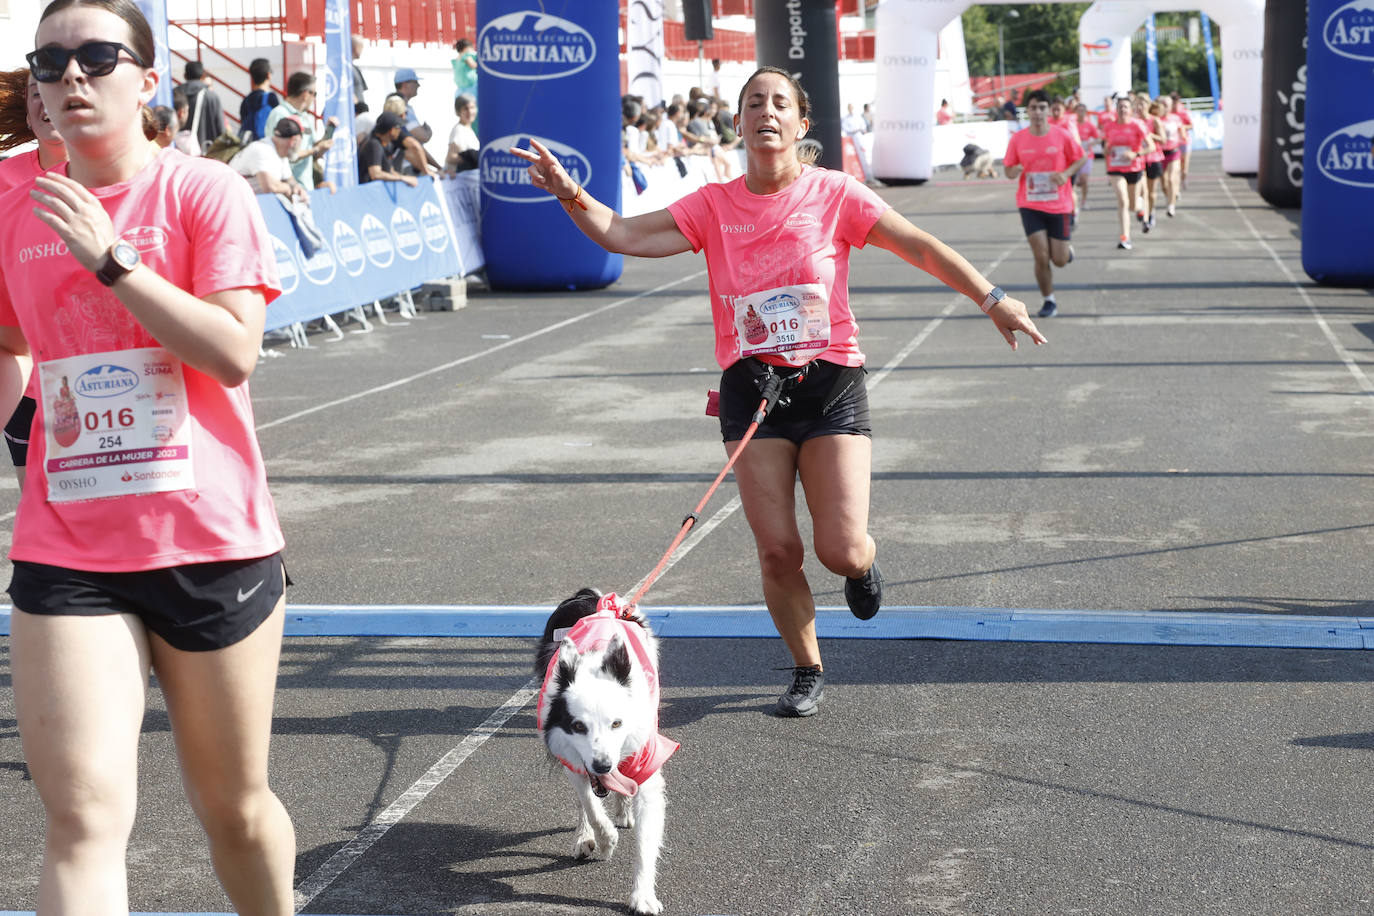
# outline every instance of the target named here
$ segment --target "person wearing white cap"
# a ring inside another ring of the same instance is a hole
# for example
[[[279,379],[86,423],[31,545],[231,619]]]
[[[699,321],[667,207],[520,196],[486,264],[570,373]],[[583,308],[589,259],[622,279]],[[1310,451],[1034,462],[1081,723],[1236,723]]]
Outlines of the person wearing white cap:
[[[419,91],[420,78],[414,69],[408,67],[398,68],[394,76],[395,94],[401,96],[406,101],[406,130],[422,145],[428,143],[432,136],[432,130],[427,122],[421,122],[410,104]]]

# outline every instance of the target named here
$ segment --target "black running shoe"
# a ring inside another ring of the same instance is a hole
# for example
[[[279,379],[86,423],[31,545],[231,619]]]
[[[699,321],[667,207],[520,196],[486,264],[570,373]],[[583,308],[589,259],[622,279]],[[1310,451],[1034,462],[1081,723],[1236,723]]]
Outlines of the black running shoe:
[[[875,560],[867,572],[856,578],[846,578],[844,590],[846,601],[853,615],[860,620],[868,620],[876,615],[881,606],[883,578]]]
[[[1044,318],[1053,317],[1057,312],[1057,304],[1053,301],[1045,300],[1036,316]]]
[[[791,686],[778,700],[776,706],[776,715],[780,717],[806,717],[815,714],[820,703],[824,698],[824,677],[822,669],[818,666],[801,666],[793,668],[793,680]]]

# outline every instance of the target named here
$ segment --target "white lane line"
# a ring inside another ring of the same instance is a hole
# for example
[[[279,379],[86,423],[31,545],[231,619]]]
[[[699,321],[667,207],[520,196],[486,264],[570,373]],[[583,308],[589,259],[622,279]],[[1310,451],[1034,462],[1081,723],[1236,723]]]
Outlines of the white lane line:
[[[1374,384],[1351,354],[1339,340],[1311,298],[1304,284],[1300,282],[1274,249],[1260,234],[1247,215],[1241,208],[1224,178],[1217,178],[1229,201],[1256,241],[1268,254],[1288,280],[1295,288],[1317,324],[1339,358],[1354,377],[1366,394],[1374,394]]]
[[[894,355],[881,369],[874,373],[866,386],[870,392],[885,378],[908,358],[961,304],[968,304],[968,300],[960,293],[952,299],[938,316],[927,325],[905,346]],[[982,272],[986,276],[992,274],[1015,249],[1014,245],[1005,251]]]
[[[295,888],[295,906],[298,913],[327,888],[373,845],[422,801],[456,769],[499,730],[537,694],[541,680],[533,678],[434,765],[399,797],[351,840]]]
[[[634,295],[558,322],[517,338],[510,339],[486,349],[384,384],[316,405],[256,426],[258,432],[291,422],[300,418],[406,385],[562,329],[587,319],[704,275],[705,271],[701,270]]]

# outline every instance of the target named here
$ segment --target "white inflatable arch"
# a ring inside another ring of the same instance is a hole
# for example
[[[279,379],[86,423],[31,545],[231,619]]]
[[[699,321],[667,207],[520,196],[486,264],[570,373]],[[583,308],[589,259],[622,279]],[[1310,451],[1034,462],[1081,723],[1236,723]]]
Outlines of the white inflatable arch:
[[[1100,106],[1102,97],[1131,89],[1131,35],[1152,12],[1199,9],[1216,21],[1223,31],[1225,56],[1222,75],[1225,133],[1222,160],[1225,171],[1235,174],[1258,172],[1264,18],[1264,0],[1097,0],[1080,19],[1080,96],[1092,107]],[[873,168],[879,178],[923,180],[931,177],[935,104],[934,79],[938,32],[974,3],[970,0],[884,0],[877,9],[875,27],[876,84]],[[986,3],[1007,3],[1013,0],[981,0]]]

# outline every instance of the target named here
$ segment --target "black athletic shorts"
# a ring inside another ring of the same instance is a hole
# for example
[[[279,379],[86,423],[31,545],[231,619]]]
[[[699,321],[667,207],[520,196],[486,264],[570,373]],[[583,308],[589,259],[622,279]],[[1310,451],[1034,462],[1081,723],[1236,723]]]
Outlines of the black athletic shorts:
[[[1160,162],[1152,162],[1146,164],[1145,173],[1147,178],[1156,180],[1161,178],[1163,174],[1163,168],[1164,164],[1161,160]]]
[[[1140,171],[1116,171],[1108,170],[1108,175],[1121,177],[1126,180],[1128,185],[1134,185],[1140,182],[1143,173]]]
[[[145,626],[175,648],[184,651],[207,651],[225,648],[247,637],[272,614],[288,582],[280,553],[258,559],[213,562],[142,571],[110,573],[85,571],[17,560],[8,590],[15,608],[31,614],[58,616],[99,616],[127,613],[138,617]]]
[[[1025,235],[1029,236],[1038,231],[1047,231],[1049,238],[1067,241],[1071,239],[1071,227],[1072,213],[1049,213],[1039,210],[1023,207],[1019,209]]]
[[[36,399],[23,396],[4,429],[4,436],[15,467],[25,467],[31,430],[36,408]]]
[[[799,445],[808,439],[829,435],[872,435],[864,367],[847,367],[817,359],[808,365],[805,381],[784,391],[783,398],[788,399],[787,406],[774,406],[754,434],[754,438],[785,438]],[[723,441],[732,442],[742,439],[762,398],[761,387],[754,381],[765,374],[767,366],[752,357],[735,362],[721,376],[719,421]],[[796,370],[775,367],[774,371],[785,375]]]

